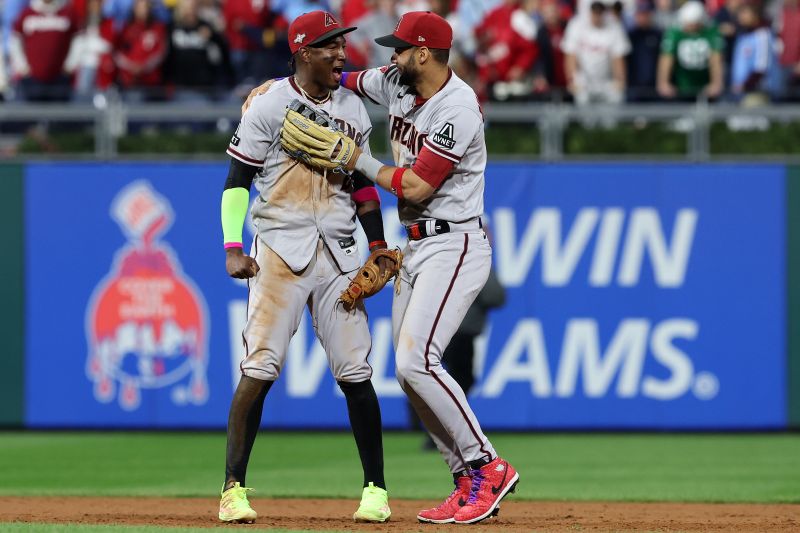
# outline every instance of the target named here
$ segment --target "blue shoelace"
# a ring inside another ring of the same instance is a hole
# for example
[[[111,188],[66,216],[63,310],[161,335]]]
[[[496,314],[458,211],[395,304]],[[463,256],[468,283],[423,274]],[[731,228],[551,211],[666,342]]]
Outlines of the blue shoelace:
[[[474,470],[471,472],[472,478],[472,483],[468,503],[475,503],[477,499],[477,496],[484,478],[484,476],[480,470]]]

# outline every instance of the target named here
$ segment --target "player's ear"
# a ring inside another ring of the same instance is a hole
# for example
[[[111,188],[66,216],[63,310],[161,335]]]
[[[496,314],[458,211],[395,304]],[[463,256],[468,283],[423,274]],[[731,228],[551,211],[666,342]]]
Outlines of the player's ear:
[[[310,63],[311,61],[311,52],[309,48],[307,47],[303,47],[298,50],[298,56],[300,61],[304,63]]]
[[[430,49],[426,47],[419,47],[417,50],[417,63],[421,65],[426,63],[431,57]]]

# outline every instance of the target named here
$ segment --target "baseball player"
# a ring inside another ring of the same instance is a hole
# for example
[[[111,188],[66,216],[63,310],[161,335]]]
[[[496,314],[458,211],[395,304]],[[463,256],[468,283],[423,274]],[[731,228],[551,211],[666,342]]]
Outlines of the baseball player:
[[[231,277],[249,279],[248,317],[243,334],[246,355],[240,366],[242,375],[231,403],[228,425],[225,481],[219,509],[219,519],[226,522],[254,522],[257,515],[248,502],[244,474],[260,422],[265,396],[281,371],[290,341],[307,306],[336,381],[346,397],[350,420],[364,471],[364,488],[360,505],[354,516],[355,521],[384,522],[391,516],[384,478],[380,411],[367,359],[372,345],[363,303],[348,311],[337,301],[351,280],[345,275],[361,266],[354,235],[356,214],[368,238],[370,249],[386,248],[377,189],[362,176],[320,171],[288,157],[281,147],[279,133],[287,106],[306,105],[327,114],[360,149],[367,151],[371,124],[361,99],[348,89],[339,89],[341,74],[346,59],[344,34],[356,29],[342,27],[328,12],[316,11],[297,18],[290,26],[288,35],[295,75],[275,83],[265,97],[256,98],[241,120],[227,150],[232,159],[222,198],[221,214],[226,254],[226,270]],[[251,183],[259,191],[251,210],[257,231],[249,257],[242,252],[242,229],[248,206]]]
[[[284,146],[303,146],[307,155],[323,167],[354,169],[398,197],[399,217],[406,228],[409,242],[405,249],[399,287],[395,294],[392,313],[397,378],[450,467],[457,488],[440,506],[419,512],[419,521],[439,523],[476,523],[496,513],[500,500],[514,489],[520,477],[513,467],[499,456],[483,432],[460,387],[441,365],[441,356],[488,277],[491,265],[491,247],[482,228],[484,173],[487,158],[482,113],[474,91],[446,66],[453,33],[447,21],[430,12],[409,12],[401,18],[392,34],[376,39],[377,44],[395,49],[390,66],[343,75],[342,85],[389,109],[390,135],[396,167],[384,165],[348,138],[287,113],[282,135]]]

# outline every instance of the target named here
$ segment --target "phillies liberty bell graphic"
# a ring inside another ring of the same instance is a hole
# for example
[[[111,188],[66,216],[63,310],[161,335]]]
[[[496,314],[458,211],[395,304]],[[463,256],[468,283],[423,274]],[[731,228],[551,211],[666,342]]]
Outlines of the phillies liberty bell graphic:
[[[95,399],[107,404],[116,398],[122,408],[129,411],[137,409],[148,390],[169,390],[169,400],[178,405],[199,405],[207,402],[208,386],[206,375],[208,323],[205,300],[191,280],[183,272],[176,255],[168,245],[158,238],[171,227],[173,219],[171,204],[145,181],[138,181],[128,185],[118,193],[111,206],[111,216],[120,226],[129,241],[116,255],[110,273],[95,289],[87,309],[86,322],[88,344],[87,375],[93,381]]]

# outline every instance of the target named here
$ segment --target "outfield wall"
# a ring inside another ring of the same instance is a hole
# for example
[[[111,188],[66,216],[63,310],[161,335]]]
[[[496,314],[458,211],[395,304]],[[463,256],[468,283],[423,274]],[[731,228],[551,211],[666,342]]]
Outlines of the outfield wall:
[[[494,239],[495,269],[508,291],[507,306],[493,313],[490,327],[479,342],[478,385],[470,401],[487,429],[782,429],[799,422],[798,329],[789,327],[799,311],[797,265],[800,259],[797,243],[799,172],[781,165],[575,164],[494,163],[487,170],[486,207]],[[4,350],[0,380],[5,400],[0,423],[33,427],[224,427],[242,351],[240,334],[246,311],[246,286],[225,276],[218,205],[227,165],[220,163],[53,163],[0,167],[0,217],[6,217],[7,258],[2,261]],[[270,393],[263,420],[266,427],[347,427],[346,405],[332,378],[308,318],[304,318],[290,347],[282,377]],[[406,427],[406,404],[393,375],[390,315],[391,290],[368,301],[373,340],[371,362],[386,427]],[[388,241],[403,243],[392,196],[382,194]],[[24,276],[18,252],[24,240]]]

